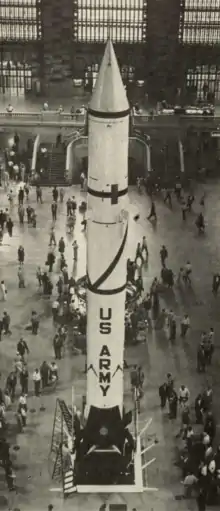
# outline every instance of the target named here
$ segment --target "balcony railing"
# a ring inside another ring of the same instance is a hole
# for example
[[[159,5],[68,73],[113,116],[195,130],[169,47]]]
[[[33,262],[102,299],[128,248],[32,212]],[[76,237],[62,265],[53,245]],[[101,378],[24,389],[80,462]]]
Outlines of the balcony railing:
[[[48,126],[54,124],[76,126],[81,127],[85,126],[86,120],[86,115],[74,113],[75,114],[65,113],[60,113],[56,111],[52,111],[30,112],[15,112],[9,113],[3,110],[0,114],[0,124],[9,125],[15,125],[16,123],[21,124],[32,125],[34,124],[39,125],[43,124]]]

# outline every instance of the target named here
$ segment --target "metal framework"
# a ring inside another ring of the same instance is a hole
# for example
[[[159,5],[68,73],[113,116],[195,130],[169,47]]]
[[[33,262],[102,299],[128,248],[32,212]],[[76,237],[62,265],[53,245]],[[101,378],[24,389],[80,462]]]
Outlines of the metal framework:
[[[33,41],[40,40],[42,36],[41,27],[41,0],[0,0],[0,41]]]
[[[220,44],[220,0],[181,0],[180,24],[179,29],[179,39],[182,44],[206,45],[211,45],[211,46]]]
[[[89,0],[73,0],[74,19],[73,36],[74,41],[78,42],[101,43],[106,41],[109,35],[114,43],[129,43],[129,44],[146,42],[147,24],[147,0]]]

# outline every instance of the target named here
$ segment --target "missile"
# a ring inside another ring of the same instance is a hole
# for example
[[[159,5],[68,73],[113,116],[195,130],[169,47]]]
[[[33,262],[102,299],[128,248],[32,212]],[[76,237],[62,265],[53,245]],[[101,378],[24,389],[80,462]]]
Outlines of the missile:
[[[112,42],[108,40],[88,111],[88,209],[87,232],[87,277],[88,281],[87,300],[87,414],[91,406],[101,410],[118,408],[122,417],[123,403],[123,372],[124,350],[124,325],[126,290],[126,270],[128,227],[128,155],[129,133],[129,106],[114,50]]]
[[[86,403],[84,414],[84,425],[76,442],[76,466],[75,470],[76,484],[79,492],[99,492],[101,488],[108,492],[116,485],[128,484],[128,473],[134,475],[132,457],[135,447],[134,439],[127,427],[132,419],[132,412],[125,413],[123,405],[123,380],[125,327],[124,323],[126,294],[128,221],[128,161],[129,127],[129,106],[112,43],[108,40],[97,80],[88,110],[88,167],[87,248],[87,362],[86,366],[87,380]]]

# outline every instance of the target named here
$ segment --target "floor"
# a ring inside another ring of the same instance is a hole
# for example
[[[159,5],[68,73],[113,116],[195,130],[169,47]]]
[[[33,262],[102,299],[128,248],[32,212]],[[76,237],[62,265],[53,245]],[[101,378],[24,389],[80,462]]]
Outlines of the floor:
[[[162,413],[159,407],[158,388],[169,370],[174,376],[177,390],[182,382],[187,384],[191,392],[192,404],[196,394],[204,387],[207,376],[212,383],[214,390],[214,407],[220,424],[220,401],[217,390],[220,382],[219,359],[220,340],[219,307],[219,298],[214,299],[211,292],[212,273],[219,269],[220,263],[220,204],[219,200],[220,182],[206,184],[207,198],[205,212],[207,231],[204,237],[198,237],[195,225],[195,213],[191,214],[183,226],[179,206],[175,203],[171,212],[161,201],[157,201],[158,224],[156,229],[146,219],[150,204],[146,195],[139,195],[135,189],[130,189],[130,214],[129,247],[130,258],[134,257],[136,243],[146,234],[149,248],[149,266],[144,272],[145,288],[149,289],[152,279],[160,274],[159,249],[164,242],[169,250],[169,266],[177,273],[180,266],[190,259],[193,269],[193,291],[186,292],[175,287],[174,292],[163,295],[162,304],[176,312],[178,319],[187,311],[191,318],[192,328],[186,341],[182,342],[179,336],[174,344],[170,343],[162,332],[148,335],[147,343],[126,349],[126,359],[128,363],[142,362],[145,374],[144,395],[141,407],[140,428],[151,416],[153,420],[145,441],[150,442],[157,437],[158,442],[148,454],[148,460],[156,456],[156,461],[149,468],[147,477],[149,486],[158,488],[158,492],[150,492],[139,495],[77,495],[63,502],[62,498],[50,476],[51,470],[48,461],[56,398],[61,397],[71,404],[71,389],[74,385],[76,404],[80,407],[85,389],[84,356],[71,357],[68,351],[59,363],[60,382],[55,393],[44,395],[38,403],[32,395],[33,388],[30,380],[29,410],[35,407],[37,412],[28,414],[28,423],[25,433],[13,437],[11,450],[17,477],[17,493],[8,495],[3,474],[0,468],[0,509],[7,510],[10,503],[12,508],[19,507],[21,511],[46,509],[49,503],[54,504],[54,510],[97,511],[103,502],[114,503],[127,502],[129,511],[134,507],[139,511],[180,511],[197,509],[193,501],[176,500],[175,496],[182,495],[181,474],[175,465],[177,442],[175,435],[179,428],[179,418],[174,425],[168,420],[167,412]],[[37,210],[37,226],[35,230],[25,224],[23,228],[18,225],[16,205],[12,213],[15,225],[13,237],[4,236],[3,244],[0,248],[0,280],[4,279],[8,289],[8,303],[0,302],[0,316],[6,308],[12,317],[12,336],[0,342],[0,367],[2,387],[16,354],[16,344],[23,335],[30,348],[28,364],[30,373],[45,360],[49,361],[53,359],[52,341],[54,333],[51,318],[51,301],[42,298],[39,292],[35,274],[37,265],[44,265],[48,249],[49,231],[51,224],[51,189],[43,189],[43,205],[36,205],[35,190],[31,190],[30,201]],[[214,326],[216,333],[216,352],[210,374],[205,376],[196,374],[196,348],[202,330],[210,328]],[[59,206],[56,234],[57,239],[65,236],[68,267],[72,272],[72,238],[66,236],[65,226],[66,210],[64,204]],[[86,256],[86,240],[81,228],[81,217],[78,213],[75,235],[79,244],[79,261],[76,271],[77,277],[85,274]],[[19,290],[17,283],[17,249],[20,243],[25,247],[26,289]],[[36,309],[41,318],[38,337],[34,337],[24,330],[29,320],[32,309]],[[79,203],[84,197],[77,186],[66,189],[65,201],[68,196],[75,195]],[[125,375],[125,404],[128,409],[131,399],[128,371]],[[0,189],[0,206],[8,206],[6,194]],[[9,414],[9,421],[15,424],[14,409]],[[133,216],[140,213],[140,219],[135,224]],[[59,276],[55,269],[54,284]],[[199,198],[204,190],[200,189],[197,194]],[[39,411],[42,403],[46,411]],[[199,211],[198,200],[194,210]],[[19,450],[14,450],[15,445],[19,446]],[[8,498],[14,501],[7,503]]]

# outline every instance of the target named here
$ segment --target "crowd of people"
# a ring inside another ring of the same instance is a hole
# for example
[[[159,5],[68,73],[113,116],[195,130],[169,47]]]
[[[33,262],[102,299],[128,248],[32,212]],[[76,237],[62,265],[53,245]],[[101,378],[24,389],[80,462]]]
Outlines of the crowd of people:
[[[36,310],[30,311],[30,320],[16,346],[13,365],[5,381],[1,381],[0,400],[0,458],[9,490],[15,490],[15,477],[7,435],[8,425],[7,410],[13,407],[16,411],[16,416],[18,432],[24,432],[29,418],[29,400],[31,381],[35,396],[42,407],[42,401],[38,399],[49,388],[54,391],[59,377],[59,362],[64,355],[70,336],[70,330],[80,335],[80,342],[76,342],[76,336],[71,340],[74,350],[80,350],[85,354],[86,318],[86,305],[77,295],[77,284],[68,267],[68,261],[65,254],[67,245],[71,238],[72,250],[72,264],[76,266],[79,256],[79,246],[77,240],[67,236],[73,234],[77,215],[81,215],[82,230],[86,232],[86,200],[78,204],[74,195],[65,201],[67,242],[64,235],[57,239],[56,224],[59,213],[59,205],[63,205],[65,198],[65,190],[56,186],[52,189],[50,206],[51,218],[51,227],[48,236],[48,251],[44,256],[45,264],[36,267],[36,283],[43,300],[51,297],[51,316],[55,329],[53,340],[54,360],[44,360],[30,375],[29,364],[31,349],[25,339],[25,330],[30,330],[33,336],[37,336],[41,325],[41,320]],[[180,444],[180,456],[178,461],[183,473],[183,480],[187,498],[195,490],[200,511],[204,510],[206,503],[216,502],[219,484],[220,458],[216,435],[216,419],[212,404],[213,391],[210,385],[203,389],[191,407],[189,389],[183,384],[177,393],[173,376],[169,373],[159,389],[161,408],[164,412],[168,404],[170,420],[175,421],[178,415],[181,419],[181,428],[178,437]],[[178,319],[173,310],[167,310],[161,305],[164,296],[174,285],[186,290],[193,285],[193,269],[190,260],[183,261],[177,276],[169,266],[169,247],[162,245],[158,254],[161,262],[161,273],[153,279],[150,288],[146,290],[143,279],[144,272],[151,256],[148,246],[147,237],[143,236],[136,248],[133,259],[127,260],[127,284],[135,287],[135,300],[125,314],[125,335],[127,344],[146,343],[149,332],[153,330],[163,332],[172,343],[179,337],[185,342],[191,327],[191,318],[185,313]],[[14,179],[18,183],[22,176],[9,175],[9,179],[4,184],[5,193],[8,198],[8,207],[0,210],[0,241],[3,245],[6,230],[13,237],[13,228],[16,221],[15,206],[17,206],[18,224],[36,228],[37,217],[33,203],[33,190],[39,208],[44,201],[44,190],[38,185],[34,189],[27,183],[19,182],[16,192],[11,184]],[[189,218],[194,205],[198,202],[205,225],[204,214],[205,195],[197,199],[192,192],[186,197],[179,180],[174,188],[163,192],[163,200],[171,209],[173,200],[186,208],[186,213],[181,215],[183,223]],[[198,372],[205,372],[210,368],[215,347],[215,329],[211,326],[209,332],[202,332],[198,346],[196,367]],[[7,310],[7,303],[11,300],[6,279],[1,281],[0,288],[5,308],[0,324],[0,340],[11,335],[12,328],[10,315]],[[17,248],[18,271],[18,286],[21,290],[26,287],[26,247],[19,242]],[[138,410],[141,411],[141,400],[143,396],[144,372],[140,366],[135,366],[131,372],[131,386],[137,390]],[[151,193],[152,201],[149,220],[157,220],[155,195]],[[220,281],[220,275],[216,274],[213,278],[213,294],[217,294]],[[81,174],[81,189],[85,192],[87,185],[87,177]],[[137,181],[138,192],[142,193],[142,183]],[[53,277],[55,267],[58,275],[55,285]],[[203,429],[198,434],[194,422]],[[139,214],[133,219],[138,222]]]

